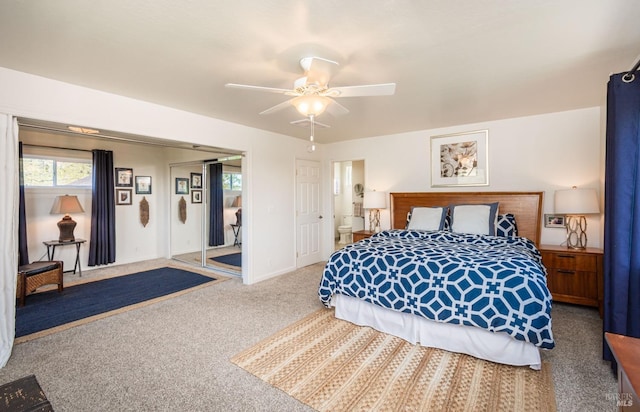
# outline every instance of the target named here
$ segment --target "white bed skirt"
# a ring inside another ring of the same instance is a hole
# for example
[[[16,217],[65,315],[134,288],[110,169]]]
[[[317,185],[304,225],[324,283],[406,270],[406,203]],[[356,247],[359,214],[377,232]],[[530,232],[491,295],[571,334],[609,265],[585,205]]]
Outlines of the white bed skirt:
[[[369,326],[375,329],[401,338],[411,343],[429,347],[435,347],[453,352],[464,353],[479,358],[499,363],[518,366],[527,366],[538,371],[541,367],[541,361],[539,349],[531,343],[516,340],[506,334],[489,332],[480,328],[436,322],[417,316],[388,309],[348,296],[336,294],[332,298],[332,305],[336,308],[335,313],[336,317],[362,326]]]

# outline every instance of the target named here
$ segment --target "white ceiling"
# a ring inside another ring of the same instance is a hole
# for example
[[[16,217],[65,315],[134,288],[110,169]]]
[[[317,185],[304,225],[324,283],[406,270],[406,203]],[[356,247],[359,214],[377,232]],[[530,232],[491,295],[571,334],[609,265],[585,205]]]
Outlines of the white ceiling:
[[[263,110],[286,100],[287,96],[225,88],[228,82],[287,88],[302,74],[298,61],[305,56],[319,56],[341,63],[338,71],[331,80],[330,86],[340,86],[396,82],[396,95],[380,97],[346,97],[338,100],[351,111],[347,116],[321,115],[317,120],[332,127],[316,130],[316,140],[321,143],[597,106],[603,104],[609,74],[629,70],[640,55],[640,1],[636,0],[422,0],[244,0],[224,1],[202,0],[66,0],[44,1],[6,0],[0,1],[0,66],[301,138],[308,138],[308,130],[288,123],[301,118],[293,107],[271,115],[258,115]]]

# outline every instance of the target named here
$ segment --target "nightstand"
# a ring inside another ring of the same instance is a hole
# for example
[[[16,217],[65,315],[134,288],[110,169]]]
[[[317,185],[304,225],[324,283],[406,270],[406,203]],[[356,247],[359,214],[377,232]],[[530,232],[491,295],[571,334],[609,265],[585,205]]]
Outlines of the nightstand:
[[[375,232],[366,230],[362,230],[360,231],[356,231],[352,233],[353,237],[353,242],[356,242],[362,240],[371,236],[375,234]]]
[[[596,248],[587,248],[582,250],[570,249],[561,246],[545,245],[540,245],[539,249],[542,255],[543,263],[547,270],[547,284],[554,301],[597,307],[602,318],[603,312],[603,301],[604,297],[603,286],[603,250]]]

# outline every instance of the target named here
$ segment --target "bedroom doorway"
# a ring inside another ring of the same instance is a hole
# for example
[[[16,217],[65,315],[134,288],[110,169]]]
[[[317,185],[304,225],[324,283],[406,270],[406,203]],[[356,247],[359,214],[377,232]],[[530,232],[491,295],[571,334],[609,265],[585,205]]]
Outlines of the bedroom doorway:
[[[340,249],[349,243],[353,242],[353,233],[364,229],[364,211],[362,206],[365,183],[364,178],[364,160],[333,161],[333,214],[334,250]]]
[[[322,238],[321,223],[323,218],[322,214],[321,199],[321,187],[320,162],[308,160],[296,160],[296,267],[302,267],[307,266],[321,261],[321,252]]]

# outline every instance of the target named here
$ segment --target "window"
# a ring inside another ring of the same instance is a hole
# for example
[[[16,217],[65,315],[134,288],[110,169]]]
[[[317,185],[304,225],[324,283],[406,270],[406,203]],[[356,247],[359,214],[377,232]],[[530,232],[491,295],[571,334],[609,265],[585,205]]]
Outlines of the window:
[[[23,157],[23,163],[24,183],[25,187],[92,187],[92,161],[87,159],[76,159],[62,158],[50,156],[38,156],[25,154]]]
[[[242,177],[241,173],[233,172],[223,172],[222,177],[223,189],[225,190],[242,191]]]

